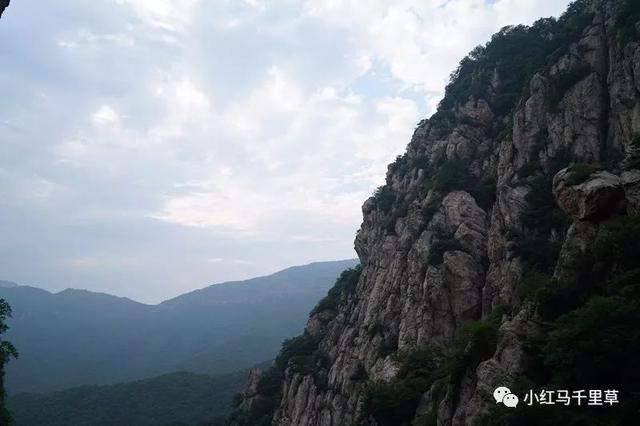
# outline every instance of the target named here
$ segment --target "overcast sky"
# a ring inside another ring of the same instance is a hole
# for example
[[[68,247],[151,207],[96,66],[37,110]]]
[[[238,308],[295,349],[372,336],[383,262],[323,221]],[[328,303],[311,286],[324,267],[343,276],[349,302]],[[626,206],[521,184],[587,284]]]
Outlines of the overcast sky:
[[[313,261],[356,257],[352,242],[361,220],[361,204],[384,179],[387,164],[403,151],[417,122],[434,112],[451,71],[468,51],[505,25],[532,22],[539,17],[557,15],[567,6],[567,0],[310,0],[306,1],[218,0],[14,0],[0,21],[0,278],[57,291],[69,287],[105,292],[153,303],[216,282],[254,276]]]

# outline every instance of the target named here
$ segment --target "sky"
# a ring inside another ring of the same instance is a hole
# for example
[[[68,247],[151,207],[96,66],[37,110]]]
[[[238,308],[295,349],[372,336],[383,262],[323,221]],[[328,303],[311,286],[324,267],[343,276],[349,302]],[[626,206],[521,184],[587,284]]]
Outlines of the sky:
[[[0,19],[0,278],[57,291],[67,288],[84,288],[153,303],[214,283],[266,274],[297,264],[356,257],[352,242],[362,219],[361,205],[384,180],[387,165],[403,152],[417,123],[434,112],[450,74],[463,56],[506,24],[529,24],[541,17],[560,15],[568,0],[271,0],[15,0]]]

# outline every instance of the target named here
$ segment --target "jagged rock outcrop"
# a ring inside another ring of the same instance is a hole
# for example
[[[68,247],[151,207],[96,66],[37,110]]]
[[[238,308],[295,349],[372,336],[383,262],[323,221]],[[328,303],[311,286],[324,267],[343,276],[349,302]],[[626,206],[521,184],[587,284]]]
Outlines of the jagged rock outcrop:
[[[302,425],[405,424],[412,419],[389,420],[366,411],[372,383],[391,383],[403,374],[402,355],[427,346],[436,353],[454,354],[449,358],[468,360],[422,391],[414,416],[444,425],[475,425],[495,403],[491,395],[496,386],[527,371],[529,361],[522,341],[541,333],[536,308],[523,297],[518,285],[531,270],[560,281],[575,279],[589,259],[602,222],[615,215],[637,215],[640,210],[640,170],[633,168],[636,142],[640,141],[640,44],[638,40],[639,13],[632,2],[607,0],[577,1],[559,21],[544,19],[529,27],[513,27],[502,30],[488,45],[473,52],[459,67],[436,114],[418,126],[405,154],[389,167],[386,185],[363,205],[363,223],[354,243],[363,267],[353,292],[345,292],[335,308],[313,312],[305,333],[318,338],[314,351],[326,358],[327,363],[315,373],[285,368],[273,425]],[[459,334],[475,321],[496,324],[496,342],[475,353],[471,342],[459,349]]]

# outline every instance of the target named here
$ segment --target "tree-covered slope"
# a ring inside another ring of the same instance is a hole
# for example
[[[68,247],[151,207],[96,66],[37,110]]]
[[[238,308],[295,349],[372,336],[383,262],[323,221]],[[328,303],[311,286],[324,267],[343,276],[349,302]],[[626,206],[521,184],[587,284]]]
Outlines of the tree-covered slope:
[[[107,426],[134,425],[139,426],[213,425],[220,424],[228,410],[233,395],[246,385],[247,371],[214,377],[189,373],[173,373],[148,379],[111,385],[93,386],[84,386],[46,394],[19,394],[9,399],[9,407],[12,412],[16,426]]]
[[[325,293],[342,270],[353,265],[355,261],[317,263],[288,269],[269,276],[233,283],[217,284],[153,306],[141,304],[125,298],[79,290],[66,290],[56,294],[26,286],[0,287],[0,298],[5,298],[13,308],[13,318],[9,320],[10,330],[7,337],[19,349],[21,357],[7,365],[8,392],[42,392],[86,384],[106,384],[153,376],[175,371],[187,371],[206,374],[219,374],[237,370],[273,358],[283,340],[299,332],[303,327],[309,311]]]

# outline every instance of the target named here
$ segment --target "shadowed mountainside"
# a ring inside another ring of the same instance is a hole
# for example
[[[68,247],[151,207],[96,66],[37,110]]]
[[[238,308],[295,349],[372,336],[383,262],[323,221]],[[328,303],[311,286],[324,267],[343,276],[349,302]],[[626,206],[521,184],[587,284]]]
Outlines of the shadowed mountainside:
[[[37,288],[25,286],[0,286],[0,298],[6,299],[13,308],[13,318],[9,320],[10,330],[6,336],[19,350],[20,358],[10,362],[7,369],[8,392],[43,392],[87,384],[107,384],[153,376],[175,371],[185,371],[208,374],[219,374],[246,368],[273,357],[283,340],[302,330],[309,311],[326,293],[342,270],[355,264],[354,260],[331,262],[322,262],[286,269],[269,276],[215,285],[180,296],[157,305],[146,305],[124,298],[82,290],[65,290],[56,294]]]

